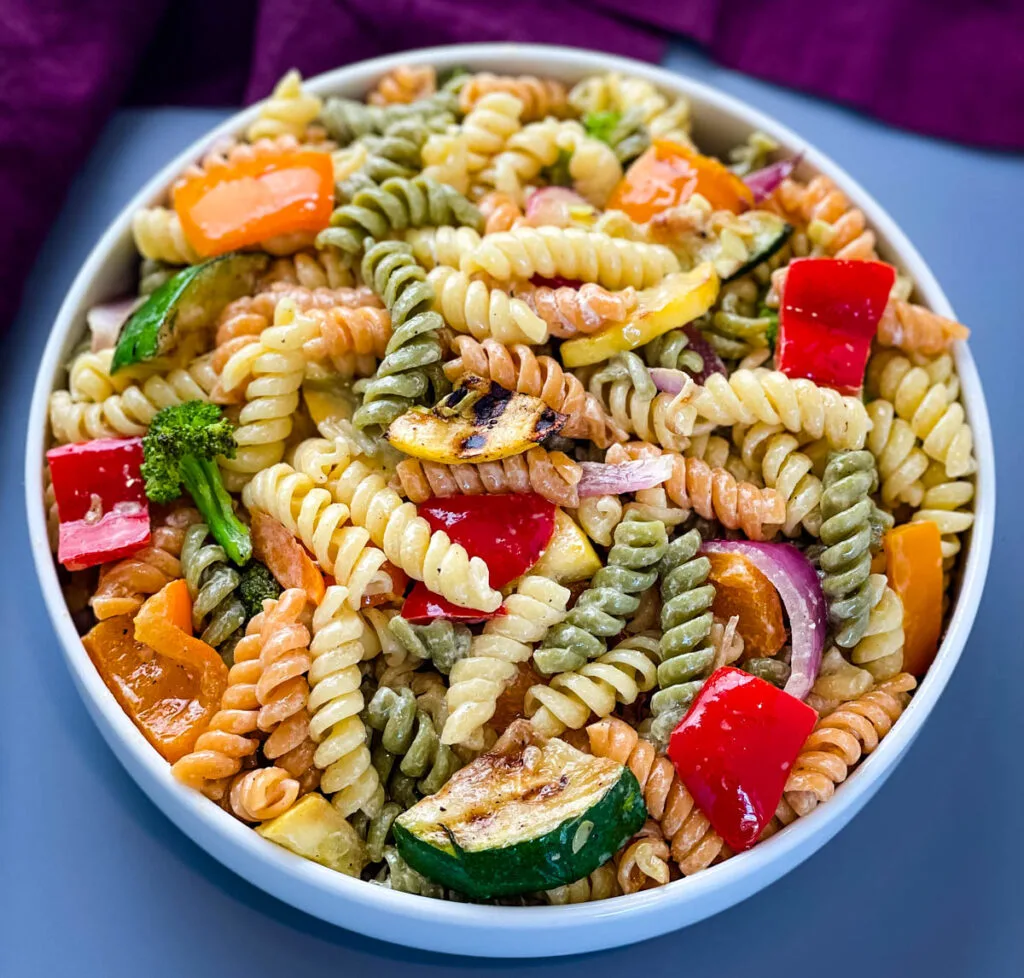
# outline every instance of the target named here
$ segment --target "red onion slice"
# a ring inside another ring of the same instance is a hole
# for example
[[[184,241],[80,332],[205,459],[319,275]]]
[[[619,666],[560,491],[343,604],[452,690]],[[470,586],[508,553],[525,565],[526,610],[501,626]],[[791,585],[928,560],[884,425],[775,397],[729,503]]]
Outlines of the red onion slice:
[[[769,580],[778,591],[789,618],[792,647],[791,674],[784,691],[802,700],[811,690],[820,666],[827,628],[827,609],[819,579],[811,563],[801,551],[791,544],[742,541],[711,541],[704,544],[703,550],[709,552],[735,552],[747,557]]]
[[[136,297],[126,297],[94,306],[87,311],[86,318],[91,334],[91,352],[98,352],[115,346],[122,327],[133,311],[143,300]]]
[[[690,342],[688,346],[703,357],[704,365],[703,370],[698,374],[694,374],[694,380],[702,384],[713,374],[719,373],[723,375],[727,373],[724,363],[709,342],[695,325],[689,323],[682,327]]]
[[[800,164],[802,153],[793,158],[776,162],[752,173],[743,178],[745,184],[753,193],[755,203],[760,203],[769,197],[774,191],[795,169]]]
[[[585,462],[581,463],[582,475],[576,488],[580,497],[625,493],[652,488],[664,482],[671,476],[673,465],[671,456],[666,455],[653,458],[630,461],[614,464]]]
[[[684,390],[692,380],[689,374],[682,370],[670,368],[650,368],[650,375],[658,391],[668,393],[674,396]]]

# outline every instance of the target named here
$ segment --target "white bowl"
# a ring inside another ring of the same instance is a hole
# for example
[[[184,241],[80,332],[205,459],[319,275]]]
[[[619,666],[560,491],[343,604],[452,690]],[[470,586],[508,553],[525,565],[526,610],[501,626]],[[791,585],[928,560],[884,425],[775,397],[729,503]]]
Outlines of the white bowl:
[[[399,893],[340,875],[271,844],[171,776],[170,769],[123,712],[98,675],[82,645],[64,601],[47,541],[42,476],[48,397],[56,382],[63,380],[62,364],[85,331],[85,310],[132,287],[135,257],[130,228],[132,212],[161,198],[173,180],[217,138],[244,129],[256,115],[252,107],[230,119],[169,164],[129,204],[95,247],[73,284],[55,323],[38,372],[29,422],[26,465],[27,510],[33,553],[43,593],[75,682],[89,710],[111,748],[152,801],[202,848],[244,878],[284,901],[322,919],[379,939],[435,951],[485,956],[530,957],[577,953],[627,944],[689,925],[743,900],[788,872],[836,834],[875,793],[914,739],[954,670],[977,612],[990,557],[995,507],[993,446],[983,391],[968,347],[958,343],[956,358],[978,458],[976,519],[967,548],[959,594],[940,652],[904,715],[874,753],[864,760],[828,803],[752,850],[696,875],[655,890],[589,904],[564,907],[509,908],[451,903]],[[647,79],[665,91],[687,96],[693,103],[698,144],[718,153],[741,141],[750,130],[759,129],[771,135],[790,153],[805,152],[800,176],[821,172],[831,177],[866,214],[879,239],[879,250],[912,277],[922,302],[949,317],[954,311],[922,258],[884,210],[836,164],[780,124],[732,98],[693,80],[635,61],[563,47],[509,44],[481,44],[438,48],[380,58],[330,72],[307,83],[315,93],[361,97],[382,73],[402,63],[422,62],[444,67],[460,64],[501,73],[551,75],[571,83],[588,74],[614,69]]]

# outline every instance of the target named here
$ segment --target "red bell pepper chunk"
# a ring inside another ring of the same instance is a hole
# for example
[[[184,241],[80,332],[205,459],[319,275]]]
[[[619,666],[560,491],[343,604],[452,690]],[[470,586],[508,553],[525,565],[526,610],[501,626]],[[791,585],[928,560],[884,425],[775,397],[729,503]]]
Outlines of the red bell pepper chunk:
[[[140,470],[143,458],[141,438],[125,439],[102,439],[66,445],[50,450],[47,454],[60,523],[58,558],[69,570],[78,570],[128,556],[150,542],[150,523],[148,503]]]
[[[416,582],[403,603],[402,617],[414,624],[425,624],[436,619],[442,619],[469,624],[480,623],[505,614],[503,605],[493,612],[487,612],[462,607],[455,604],[429,590],[423,582]]]
[[[895,269],[884,262],[813,258],[794,260],[788,268],[783,289],[776,356],[777,368],[790,377],[803,377],[846,394],[856,393],[861,388],[870,347],[895,280]]]
[[[712,674],[671,736],[668,752],[678,774],[695,801],[730,848],[739,853],[755,843],[778,807],[789,772],[800,750],[818,720],[816,712],[801,701],[758,678],[735,668],[723,666]]]
[[[428,523],[433,531],[444,530],[454,543],[461,544],[470,556],[482,558],[488,566],[491,586],[499,589],[519,577],[539,560],[554,534],[555,504],[533,492],[496,495],[436,497],[418,504],[418,512]],[[489,614],[455,605],[430,591],[420,582],[414,586],[403,606],[403,617],[415,622],[425,622],[439,617],[468,623],[488,620],[502,611]]]

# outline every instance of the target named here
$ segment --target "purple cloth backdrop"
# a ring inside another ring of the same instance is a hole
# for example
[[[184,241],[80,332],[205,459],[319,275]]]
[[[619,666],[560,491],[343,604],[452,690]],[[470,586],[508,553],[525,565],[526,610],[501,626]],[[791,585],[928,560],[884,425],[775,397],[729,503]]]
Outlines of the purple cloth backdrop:
[[[743,0],[245,0],[0,0],[0,294],[8,297],[0,311],[1,328],[16,310],[23,279],[76,171],[111,111],[119,104],[226,105],[263,97],[286,69],[296,66],[307,75],[391,51],[447,43],[506,40],[559,43],[658,60],[671,34],[692,38],[722,63],[762,78],[837,100],[895,124],[979,146],[1024,149],[1024,4],[1015,0]]]

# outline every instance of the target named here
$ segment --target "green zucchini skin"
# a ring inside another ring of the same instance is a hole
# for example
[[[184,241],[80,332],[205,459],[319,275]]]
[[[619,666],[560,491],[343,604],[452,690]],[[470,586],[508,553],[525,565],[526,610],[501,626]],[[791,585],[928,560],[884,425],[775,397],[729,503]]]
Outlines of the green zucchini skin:
[[[565,821],[552,831],[531,839],[492,849],[468,851],[453,844],[443,849],[419,838],[397,821],[392,828],[400,854],[411,866],[430,879],[476,898],[506,896],[545,890],[581,879],[608,860],[645,822],[647,813],[640,787],[633,773],[624,767],[618,780],[599,800],[580,816]],[[594,826],[579,852],[572,852],[576,834],[585,821]]]
[[[111,372],[170,353],[184,332],[206,327],[213,321],[227,303],[254,291],[257,279],[269,265],[269,256],[259,253],[231,252],[183,269],[154,291],[130,317],[123,327],[112,359]]]
[[[752,271],[759,265],[771,258],[786,244],[794,230],[793,226],[779,219],[780,225],[777,232],[771,235],[764,235],[765,241],[759,244],[754,255],[734,272],[723,279],[723,282],[730,282]]]

